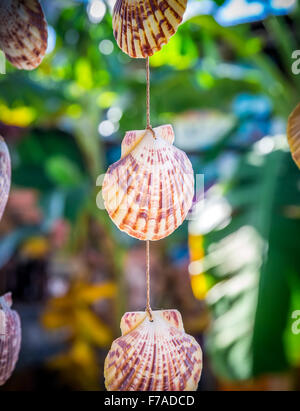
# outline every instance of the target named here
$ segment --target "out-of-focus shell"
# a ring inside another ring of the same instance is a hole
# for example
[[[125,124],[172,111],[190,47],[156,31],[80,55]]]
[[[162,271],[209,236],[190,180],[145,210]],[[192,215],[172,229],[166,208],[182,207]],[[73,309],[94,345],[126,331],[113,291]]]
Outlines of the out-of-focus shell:
[[[173,129],[169,124],[154,129],[155,138],[150,130],[134,131],[127,132],[122,143],[122,155],[120,160],[109,167],[104,180],[102,190],[105,206],[111,218],[119,229],[140,240],[158,240],[171,234],[177,227],[181,225],[192,205],[194,190],[194,179],[192,166],[186,154],[173,145],[174,137]]]
[[[114,341],[106,359],[104,372],[106,389],[110,391],[196,391],[201,374],[202,368],[202,352],[200,346],[193,337],[185,333],[180,313],[176,310],[152,311],[153,321],[151,322],[147,313],[143,312],[130,312],[125,314],[121,321],[122,336]]]
[[[0,2],[0,48],[5,53],[6,57],[13,65],[19,69],[31,70],[39,66],[45,54],[47,47],[47,24],[40,4],[38,0],[6,0]]]
[[[131,57],[136,58],[145,58],[152,55],[161,49],[163,45],[168,43],[170,37],[176,33],[178,27],[182,20],[187,4],[187,0],[117,0],[114,8],[113,17],[113,29],[115,38],[120,48]]]
[[[288,141],[290,146],[292,156],[295,162],[300,169],[300,104],[298,104],[294,111],[293,111],[289,117],[288,121],[287,132]]]
[[[11,176],[11,169],[10,156],[6,145],[2,137],[0,135],[0,221],[4,211],[8,198],[10,188]]]
[[[9,293],[0,298],[0,385],[3,385],[10,377],[15,367],[19,354],[21,342],[21,325],[19,316],[16,311],[11,309],[12,301],[11,294]]]

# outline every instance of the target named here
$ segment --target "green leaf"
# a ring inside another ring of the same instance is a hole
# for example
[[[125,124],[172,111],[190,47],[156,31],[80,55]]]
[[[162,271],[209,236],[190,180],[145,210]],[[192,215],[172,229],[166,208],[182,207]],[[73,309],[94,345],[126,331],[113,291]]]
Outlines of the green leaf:
[[[283,149],[278,148],[267,154],[258,153],[256,149],[244,156],[227,192],[226,197],[232,208],[232,220],[225,228],[208,233],[205,238],[206,255],[205,260],[210,263],[208,274],[214,276],[219,282],[208,292],[207,301],[212,311],[213,319],[212,325],[207,335],[207,347],[214,369],[218,376],[232,380],[244,380],[264,374],[285,371],[299,360],[299,336],[292,335],[291,326],[291,316],[293,311],[300,307],[300,278],[299,274],[300,258],[300,244],[298,240],[300,227],[300,219],[292,218],[288,207],[300,207],[298,188],[299,174],[288,153]]]
[[[55,156],[47,160],[45,167],[48,175],[51,180],[56,184],[63,187],[72,187],[77,186],[81,184],[83,180],[83,178],[77,165],[67,158],[63,156]]]

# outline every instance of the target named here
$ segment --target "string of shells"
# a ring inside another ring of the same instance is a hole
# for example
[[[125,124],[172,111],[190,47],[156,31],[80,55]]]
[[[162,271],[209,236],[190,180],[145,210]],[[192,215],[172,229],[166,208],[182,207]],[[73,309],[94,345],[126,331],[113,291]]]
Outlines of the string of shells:
[[[150,121],[150,98],[147,98],[147,129],[127,132],[122,142],[120,160],[110,166],[105,176],[102,188],[102,193],[105,207],[110,217],[120,230],[140,240],[155,241],[166,237],[182,224],[192,205],[194,193],[194,178],[192,165],[185,153],[174,146],[174,132],[171,125],[164,125],[153,129],[149,127]],[[104,373],[106,389],[110,391],[175,391],[196,390],[199,382],[202,370],[202,351],[196,340],[185,332],[180,313],[175,310],[151,311],[150,304],[150,281],[148,264],[147,275],[147,312],[131,312],[124,315],[121,321],[122,336],[114,341],[105,361]],[[182,20],[188,0],[117,0],[113,14],[113,27],[115,39],[122,50],[133,58],[148,58],[163,47],[176,31]],[[147,90],[151,89],[147,72]]]
[[[0,385],[3,385],[10,377],[15,367],[19,354],[21,342],[21,325],[19,316],[16,311],[11,309],[12,303],[11,293],[8,293],[1,297],[0,298]]]
[[[131,131],[126,133],[122,143],[121,159],[109,167],[104,180],[102,190],[105,206],[111,218],[121,231],[141,240],[159,240],[171,234],[175,229],[181,225],[192,205],[194,193],[194,179],[192,166],[186,154],[174,146],[174,134],[172,126],[164,125],[153,129],[155,138],[150,130]]]
[[[113,32],[118,45],[125,53],[134,58],[145,58],[151,56],[162,48],[176,32],[178,27],[182,20],[187,4],[187,0],[117,0],[114,8],[113,17]]]
[[[147,312],[129,312],[124,315],[121,321],[122,336],[114,341],[105,361],[105,383],[107,390],[112,391],[196,391],[201,374],[202,368],[202,351],[196,340],[191,336],[185,333],[180,313],[176,310],[152,311],[152,322]]]
[[[288,142],[290,146],[291,153],[294,160],[298,167],[299,169],[300,167],[300,104],[298,104],[294,111],[291,114],[288,120],[288,124],[287,131]]]
[[[7,59],[18,69],[31,70],[39,66],[45,54],[47,47],[47,40],[48,34],[47,29],[47,25],[42,8],[38,0],[6,0],[0,2],[0,49],[4,52]]]

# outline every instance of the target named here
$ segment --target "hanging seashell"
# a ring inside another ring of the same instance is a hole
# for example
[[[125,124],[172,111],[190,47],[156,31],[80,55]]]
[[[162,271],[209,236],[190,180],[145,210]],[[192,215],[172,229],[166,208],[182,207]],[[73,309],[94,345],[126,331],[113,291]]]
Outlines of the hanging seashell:
[[[31,70],[39,66],[45,54],[47,47],[47,24],[40,4],[38,0],[6,0],[0,2],[0,48],[5,53],[6,57],[16,68],[20,69]]]
[[[151,322],[147,313],[143,312],[130,312],[125,314],[121,321],[122,336],[114,341],[105,361],[105,368],[104,372],[106,389],[110,391],[196,391],[201,374],[202,368],[202,352],[200,346],[193,337],[185,333],[180,313],[176,310],[152,311],[153,321]]]
[[[12,301],[11,294],[9,293],[0,298],[0,385],[3,385],[10,377],[15,367],[19,354],[21,342],[21,325],[19,316],[15,310],[11,310]]]
[[[10,188],[11,176],[11,169],[10,158],[8,150],[6,145],[2,137],[0,135],[0,221],[4,211],[8,198]]]
[[[119,229],[140,240],[159,240],[171,234],[177,227],[181,225],[192,205],[194,190],[194,179],[192,166],[186,154],[173,145],[174,137],[172,126],[166,125],[154,129],[155,138],[150,130],[134,131],[127,132],[122,143],[122,152],[121,159],[109,167],[103,183],[102,192],[105,206],[111,218]]]
[[[138,0],[117,0],[114,8],[113,17],[113,29],[115,38],[120,48],[131,57],[136,58],[145,58],[151,56],[162,48],[176,32],[178,27],[182,20],[187,4],[187,0],[154,0],[150,1]]]
[[[295,109],[291,114],[288,120],[287,134],[288,142],[290,146],[292,156],[294,160],[298,167],[299,169],[300,167],[300,104],[298,104],[298,105]]]

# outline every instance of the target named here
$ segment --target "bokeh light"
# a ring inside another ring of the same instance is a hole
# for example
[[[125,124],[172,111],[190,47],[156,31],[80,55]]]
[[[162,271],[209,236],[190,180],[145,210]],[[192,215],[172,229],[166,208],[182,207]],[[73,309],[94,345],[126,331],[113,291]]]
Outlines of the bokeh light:
[[[91,0],[87,8],[89,19],[92,23],[97,24],[95,23],[100,23],[105,15],[106,11],[106,7],[105,3],[101,0]]]
[[[100,135],[104,137],[108,137],[110,136],[114,133],[115,129],[113,122],[112,122],[109,120],[105,120],[100,123],[98,129]]]
[[[105,39],[100,42],[99,47],[100,52],[105,55],[109,55],[112,54],[113,50],[114,50],[114,46],[113,42],[107,39]]]

